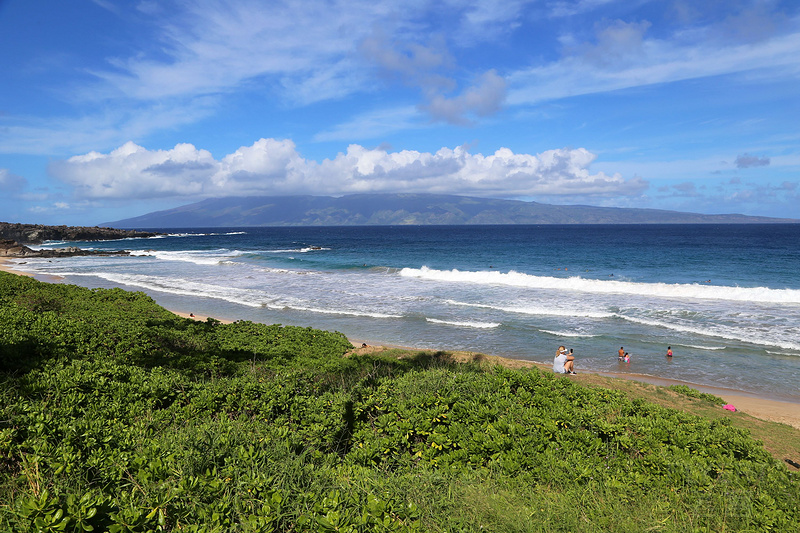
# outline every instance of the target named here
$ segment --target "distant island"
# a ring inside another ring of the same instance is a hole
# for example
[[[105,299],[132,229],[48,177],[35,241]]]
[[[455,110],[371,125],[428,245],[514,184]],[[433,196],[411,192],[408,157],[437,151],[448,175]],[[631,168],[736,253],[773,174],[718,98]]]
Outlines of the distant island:
[[[555,205],[521,201],[434,194],[355,194],[340,197],[322,196],[273,196],[213,198],[172,209],[154,212],[136,217],[104,223],[115,228],[175,228],[208,227],[400,225],[488,225],[511,224],[679,224],[744,223],[798,223],[800,220],[733,214],[711,215],[653,209]]]

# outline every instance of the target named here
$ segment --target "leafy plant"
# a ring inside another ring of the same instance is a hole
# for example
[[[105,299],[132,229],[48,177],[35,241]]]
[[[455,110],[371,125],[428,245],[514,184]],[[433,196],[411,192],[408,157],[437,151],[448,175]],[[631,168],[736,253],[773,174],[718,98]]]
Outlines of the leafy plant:
[[[351,346],[341,334],[281,325],[200,323],[175,317],[141,293],[45,284],[0,272],[0,531],[155,531],[526,531],[530,530],[633,531],[753,530],[793,531],[800,520],[800,482],[745,432],[730,425],[728,419],[711,420],[631,399],[619,391],[586,388],[537,370],[516,371],[451,363],[445,353],[420,353],[402,360],[381,356],[343,357]],[[34,311],[29,303],[50,302]]]

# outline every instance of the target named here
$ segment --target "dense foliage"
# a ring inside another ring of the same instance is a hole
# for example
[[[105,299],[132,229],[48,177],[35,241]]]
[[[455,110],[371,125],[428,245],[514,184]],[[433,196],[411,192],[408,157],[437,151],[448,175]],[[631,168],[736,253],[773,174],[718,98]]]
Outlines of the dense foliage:
[[[745,433],[721,420],[712,421],[625,397],[621,392],[580,387],[568,379],[547,373],[450,364],[443,354],[421,354],[411,359],[342,356],[352,347],[341,334],[296,327],[181,319],[140,293],[48,284],[0,273],[0,531],[154,531],[644,531],[795,531],[800,519],[800,481]]]

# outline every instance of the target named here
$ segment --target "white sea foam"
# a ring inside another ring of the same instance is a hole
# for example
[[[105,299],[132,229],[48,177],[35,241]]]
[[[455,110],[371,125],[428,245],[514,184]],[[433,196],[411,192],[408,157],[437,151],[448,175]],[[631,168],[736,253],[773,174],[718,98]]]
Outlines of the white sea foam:
[[[431,323],[454,326],[461,327],[468,327],[482,329],[489,329],[498,327],[502,324],[494,322],[463,321],[450,321],[438,319],[430,318],[426,317],[426,321]]]
[[[317,276],[321,273],[317,271],[305,270],[292,270],[294,269],[277,268],[263,267],[258,269],[258,271],[271,274],[285,274],[307,276]]]
[[[399,274],[404,277],[444,282],[517,287],[535,289],[550,289],[597,294],[612,294],[682,299],[721,300],[791,304],[800,304],[800,290],[788,289],[773,289],[765,287],[755,287],[751,288],[693,284],[644,283],[624,281],[587,279],[579,277],[560,278],[545,276],[537,276],[511,271],[505,273],[498,271],[478,271],[442,270],[432,269],[424,266],[420,268],[403,268]]]
[[[179,261],[193,263],[199,265],[216,265],[222,263],[229,262],[231,258],[241,256],[243,252],[220,249],[222,250],[204,251],[163,251],[149,250],[132,252],[132,255],[154,257],[160,260],[169,261]]]
[[[306,253],[312,252],[325,251],[330,250],[330,248],[324,247],[317,247],[308,247],[288,249],[261,250],[260,249],[259,253]]]
[[[800,355],[800,354],[794,353],[785,352],[781,351],[777,351],[765,350],[768,354],[772,355],[785,356],[796,356]]]
[[[542,305],[538,306],[531,305],[525,306],[503,306],[462,302],[454,300],[446,300],[445,303],[452,305],[487,309],[505,312],[529,315],[567,317],[602,318],[614,318],[617,313],[597,311],[591,311],[575,308],[560,308]]]
[[[306,307],[294,305],[285,305],[283,308],[307,312],[332,315],[342,315],[363,317],[376,318],[402,318],[402,315],[397,315],[374,312],[366,311],[349,310],[341,309],[327,309],[311,307]]]
[[[600,335],[590,334],[574,331],[555,331],[540,329],[541,332],[544,333],[560,337],[588,338],[596,337]]]
[[[102,278],[115,284],[124,285],[162,292],[175,295],[212,298],[250,307],[264,307],[263,296],[246,289],[239,289],[195,282],[190,280],[177,278],[166,278],[154,276],[131,274],[122,274],[107,272],[64,272],[59,275],[68,276],[89,276]]]
[[[684,344],[674,343],[673,346],[682,346],[690,348],[705,350],[714,351],[725,350],[727,346],[714,346],[700,345]]]
[[[622,319],[638,324],[701,336],[718,338],[765,346],[779,347],[784,349],[800,351],[800,344],[787,339],[779,339],[773,335],[767,338],[756,332],[743,328],[729,327],[718,325],[701,327],[678,324],[671,322],[619,315]]]
[[[242,235],[247,234],[247,232],[241,231],[234,231],[236,232],[214,233],[172,233],[164,235],[158,235],[149,238],[179,237],[187,237],[210,236],[221,236],[238,235]]]

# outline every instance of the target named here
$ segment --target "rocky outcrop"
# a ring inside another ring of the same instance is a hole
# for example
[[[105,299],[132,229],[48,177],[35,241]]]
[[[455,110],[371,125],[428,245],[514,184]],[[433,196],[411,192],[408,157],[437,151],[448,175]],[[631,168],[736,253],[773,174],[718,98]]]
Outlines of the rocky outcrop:
[[[0,238],[13,240],[23,244],[40,244],[46,241],[86,241],[113,240],[127,238],[145,238],[159,235],[158,233],[133,230],[124,230],[106,227],[55,226],[0,222]]]
[[[125,250],[115,251],[86,250],[76,247],[72,247],[52,249],[34,250],[15,241],[10,239],[0,239],[0,257],[12,258],[63,257],[98,255],[130,255],[130,252]]]

